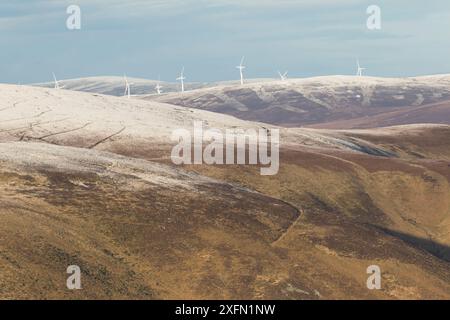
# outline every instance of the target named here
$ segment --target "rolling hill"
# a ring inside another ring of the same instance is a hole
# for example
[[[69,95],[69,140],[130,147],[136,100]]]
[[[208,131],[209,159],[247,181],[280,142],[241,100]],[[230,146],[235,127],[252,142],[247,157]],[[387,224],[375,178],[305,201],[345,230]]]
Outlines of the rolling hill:
[[[217,112],[232,115],[244,120],[259,121],[272,124],[293,127],[314,125],[331,122],[336,123],[342,123],[356,119],[354,123],[359,123],[364,117],[369,117],[361,127],[377,127],[377,116],[383,119],[383,114],[391,112],[404,113],[398,116],[398,120],[385,120],[386,125],[408,124],[417,121],[432,122],[439,118],[438,123],[450,123],[447,106],[443,105],[439,107],[432,105],[431,115],[427,115],[427,105],[450,100],[450,75],[438,75],[412,78],[385,78],[342,76],[332,76],[246,84],[242,86],[221,86],[194,90],[183,93],[175,93],[158,96],[144,96],[143,99],[170,103],[176,105]],[[374,125],[370,124],[370,119],[374,119]],[[416,113],[407,116],[408,111]]]
[[[169,158],[171,148],[170,133],[177,128],[191,129],[194,121],[203,120],[207,126],[217,128],[268,128],[267,124],[242,120],[226,115],[162,103],[72,91],[0,84],[0,258],[0,298],[83,299],[379,299],[449,299],[450,292],[450,126],[429,124],[400,126],[367,130],[343,130],[300,128],[281,128],[280,172],[274,176],[261,176],[257,166],[237,165],[216,166],[200,165],[174,166]],[[66,289],[66,267],[75,264],[82,269],[82,290],[72,291]],[[382,290],[368,290],[366,268],[374,264],[380,266],[382,273]]]
[[[125,88],[125,84],[124,77],[114,76],[100,76],[96,77],[90,77],[60,80],[60,86],[67,90],[80,91],[85,92],[96,93],[115,96],[124,96]],[[159,82],[162,87],[162,93],[169,93],[178,92],[181,90],[180,83],[127,77],[129,82],[130,82],[132,95],[156,95],[156,91],[155,87]],[[209,83],[193,82],[185,82],[185,86],[186,90],[192,90],[210,87],[230,85],[237,85],[239,81],[225,81],[221,82],[213,82]],[[54,88],[54,82],[47,82],[34,84],[34,86],[48,88]],[[274,79],[249,79],[248,82],[260,82],[271,81]]]

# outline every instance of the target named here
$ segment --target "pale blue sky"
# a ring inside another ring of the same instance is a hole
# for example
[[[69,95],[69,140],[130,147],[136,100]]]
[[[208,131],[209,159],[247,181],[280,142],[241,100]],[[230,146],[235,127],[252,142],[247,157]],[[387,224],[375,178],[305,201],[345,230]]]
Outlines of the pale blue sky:
[[[0,2],[0,82],[21,83],[49,81],[53,70],[60,79],[100,75],[123,75],[153,79],[161,75],[162,80],[173,81],[184,64],[188,81],[212,81],[236,79],[238,75],[237,65],[242,55],[246,56],[246,77],[275,77],[277,70],[289,70],[290,77],[301,77],[334,74],[354,74],[356,56],[367,69],[367,75],[386,76],[406,76],[441,73],[450,73],[450,0],[370,0],[115,0],[17,0]],[[66,30],[66,7],[71,4],[78,4],[82,10],[82,28],[79,32]],[[382,10],[382,31],[369,31],[366,27],[366,10],[369,4],[379,5]]]

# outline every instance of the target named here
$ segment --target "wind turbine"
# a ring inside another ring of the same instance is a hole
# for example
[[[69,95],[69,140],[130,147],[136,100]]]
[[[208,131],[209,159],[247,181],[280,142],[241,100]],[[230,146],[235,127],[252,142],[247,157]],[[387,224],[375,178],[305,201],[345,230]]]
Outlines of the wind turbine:
[[[59,89],[64,88],[60,86],[58,81],[57,81],[56,77],[54,73],[52,73],[54,80],[54,89]]]
[[[288,80],[287,79],[288,71],[287,71],[283,74],[282,75],[280,71],[278,71],[278,73],[282,81]]]
[[[127,96],[128,100],[129,99],[131,95],[130,88],[130,83],[129,83],[126,75],[124,75],[125,85],[125,89],[124,96]]]
[[[360,64],[359,59],[357,61],[357,76],[362,77],[363,75],[363,71],[367,69],[366,68],[362,68]]]
[[[184,86],[184,81],[186,78],[184,76],[184,70],[185,68],[183,67],[179,77],[175,79],[178,80],[181,82],[181,92],[184,92],[185,91]]]
[[[240,73],[240,82],[242,86],[244,83],[244,78],[243,71],[246,67],[243,65],[244,59],[245,57],[243,56],[241,60],[240,65],[235,68],[239,69]]]
[[[160,85],[160,77],[158,77],[158,81],[156,86],[155,87],[156,90],[158,95],[159,95],[163,92],[162,91],[161,89],[164,87]]]

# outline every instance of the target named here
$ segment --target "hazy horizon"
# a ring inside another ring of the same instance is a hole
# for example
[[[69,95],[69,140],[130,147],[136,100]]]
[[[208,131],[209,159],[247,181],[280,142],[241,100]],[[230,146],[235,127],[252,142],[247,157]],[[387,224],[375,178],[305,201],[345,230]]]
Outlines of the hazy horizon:
[[[60,80],[98,76],[119,76],[125,73],[130,77],[173,82],[184,65],[188,82],[212,82],[238,80],[238,71],[235,67],[245,55],[246,78],[276,78],[278,71],[288,71],[291,78],[331,75],[354,75],[358,56],[368,76],[401,77],[450,73],[450,40],[450,2],[441,0],[430,1],[425,8],[405,0],[395,2],[358,0],[254,1],[221,0],[211,1],[150,0],[109,1],[101,0],[56,1],[44,0],[25,0],[12,3],[0,3],[0,29],[2,50],[0,54],[0,83],[39,83],[51,81],[53,71]],[[82,30],[66,29],[67,5],[78,4],[82,11]],[[367,7],[372,4],[381,6],[382,30],[367,30]]]

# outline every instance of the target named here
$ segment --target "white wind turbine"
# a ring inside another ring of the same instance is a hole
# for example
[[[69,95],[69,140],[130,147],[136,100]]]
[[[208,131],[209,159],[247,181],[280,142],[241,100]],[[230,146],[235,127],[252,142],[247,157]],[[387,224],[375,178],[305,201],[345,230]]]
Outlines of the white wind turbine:
[[[363,75],[363,71],[367,69],[366,68],[362,68],[360,64],[359,59],[357,61],[357,76],[362,77]]]
[[[63,86],[61,87],[54,73],[52,73],[54,81],[54,89],[60,89],[65,87]]]
[[[130,98],[131,94],[130,83],[129,83],[126,75],[124,75],[125,87],[124,97],[125,96],[127,96],[128,100]]]
[[[278,71],[278,73],[282,81],[288,80],[287,79],[288,71],[287,71],[283,74],[282,75],[280,71]]]
[[[183,67],[179,77],[175,79],[178,80],[181,82],[181,92],[184,92],[185,90],[184,85],[184,81],[186,78],[184,76],[184,70],[185,68]]]
[[[161,89],[164,87],[160,85],[160,81],[158,77],[158,81],[156,86],[155,87],[156,90],[158,95],[159,95],[163,92],[162,91]]]
[[[244,83],[244,78],[243,71],[246,67],[243,65],[244,59],[246,57],[242,57],[239,67],[238,65],[236,68],[239,69],[240,73],[240,82],[242,86]]]

